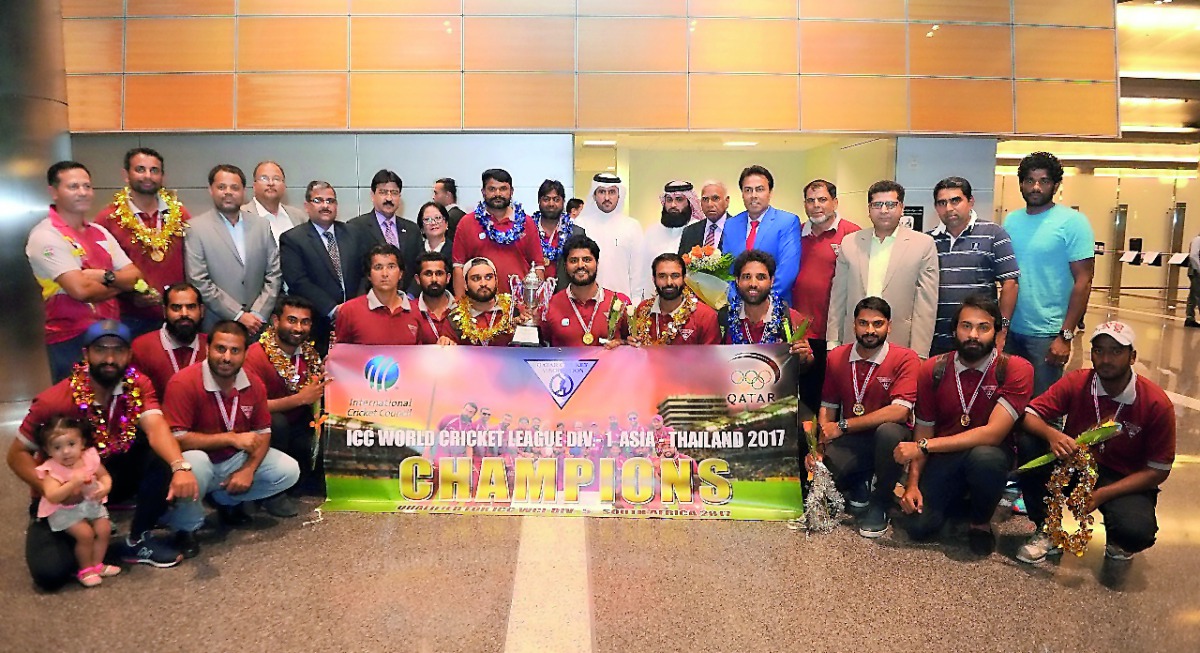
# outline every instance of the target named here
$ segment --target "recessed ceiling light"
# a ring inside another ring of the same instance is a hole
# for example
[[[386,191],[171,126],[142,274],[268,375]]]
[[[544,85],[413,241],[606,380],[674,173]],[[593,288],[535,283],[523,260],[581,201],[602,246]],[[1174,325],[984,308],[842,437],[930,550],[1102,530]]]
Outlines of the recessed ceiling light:
[[[617,144],[617,140],[586,140],[581,144],[586,147],[611,147]]]
[[[727,141],[722,144],[727,147],[753,147],[758,145],[758,143],[753,141]]]

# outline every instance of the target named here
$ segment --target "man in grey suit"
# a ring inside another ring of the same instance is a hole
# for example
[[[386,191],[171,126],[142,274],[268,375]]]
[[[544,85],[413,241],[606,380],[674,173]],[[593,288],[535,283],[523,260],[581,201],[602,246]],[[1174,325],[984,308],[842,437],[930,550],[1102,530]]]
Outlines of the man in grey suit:
[[[253,188],[253,197],[241,207],[242,211],[257,215],[265,219],[269,224],[273,237],[277,245],[282,234],[293,227],[305,223],[307,215],[305,209],[281,203],[286,192],[286,177],[281,165],[273,161],[268,160],[258,163],[255,167],[252,180]]]
[[[239,210],[244,200],[246,178],[241,168],[227,164],[219,164],[210,171],[208,178],[214,209],[192,218],[185,236],[185,273],[188,280],[199,289],[205,306],[204,328],[208,329],[218,321],[227,319],[239,321],[253,334],[257,334],[272,311],[281,288],[281,273],[278,249],[267,221],[252,212]]]
[[[831,349],[855,339],[853,310],[859,301],[870,296],[882,297],[892,308],[892,319],[888,342],[915,350],[922,359],[929,356],[937,313],[939,282],[938,253],[933,237],[899,225],[903,212],[904,188],[894,181],[884,180],[872,184],[868,191],[868,207],[873,229],[865,229],[845,236],[836,262],[828,316],[827,347]]]
[[[403,256],[403,270],[404,276],[399,285],[401,289],[405,288],[409,277],[414,273],[417,257],[423,249],[422,235],[416,224],[398,215],[403,184],[401,178],[393,171],[384,169],[377,172],[373,177],[371,183],[371,195],[373,210],[349,220],[348,224],[360,230],[368,250],[374,244],[390,244],[398,248]]]

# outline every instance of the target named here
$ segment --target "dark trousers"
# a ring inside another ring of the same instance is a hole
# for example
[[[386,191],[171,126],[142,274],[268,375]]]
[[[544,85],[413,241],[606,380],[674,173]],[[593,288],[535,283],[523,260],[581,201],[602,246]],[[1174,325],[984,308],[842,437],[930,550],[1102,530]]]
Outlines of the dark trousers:
[[[911,439],[911,433],[905,426],[894,423],[886,423],[869,432],[861,432],[844,435],[833,440],[825,447],[825,462],[833,477],[838,490],[844,494],[850,489],[876,478],[876,484],[870,500],[876,505],[889,506],[894,499],[894,489],[903,471],[903,467],[894,461],[893,452],[898,443]]]
[[[799,375],[799,400],[815,415],[820,407],[821,395],[825,374],[827,355],[827,341],[810,338],[809,342],[813,355],[813,361],[805,371]]]
[[[1186,307],[1185,318],[1189,320],[1195,320],[1197,311],[1200,307],[1200,274],[1195,270],[1189,268],[1188,274],[1190,282],[1189,294],[1186,303]]]
[[[57,383],[70,376],[75,365],[83,360],[83,333],[78,336],[63,342],[47,345],[48,360],[51,373],[51,383]]]
[[[967,517],[971,524],[989,524],[1002,495],[1013,460],[1013,453],[1008,447],[978,446],[966,450],[949,453],[937,453],[929,455],[919,481],[919,486],[924,502],[923,511],[912,516],[907,526],[908,535],[915,540],[929,539],[938,533],[954,506],[965,498],[967,503]]]
[[[323,457],[319,451],[314,466],[312,451],[314,436],[314,429],[310,424],[313,419],[310,412],[302,419],[298,416],[290,421],[286,413],[272,413],[272,424],[271,446],[296,460],[300,469],[300,478],[293,487],[294,491],[324,494],[324,480]]]
[[[1129,552],[1137,552],[1147,549],[1155,543],[1157,530],[1156,507],[1159,489],[1155,488],[1144,492],[1124,495],[1102,504],[1099,508],[1104,522],[1108,542],[1116,545]],[[1028,517],[1039,529],[1044,525],[1047,514],[1045,500],[1048,495],[1047,485],[1055,467],[1053,463],[1019,474],[1018,481],[1025,498]],[[1027,433],[1020,433],[1018,437],[1018,460],[1023,463],[1049,452],[1049,445],[1043,440]],[[1119,481],[1124,476],[1102,465],[1098,470],[1096,489]],[[1070,492],[1071,484],[1064,492]]]
[[[136,496],[137,504],[130,531],[135,537],[144,532],[153,529],[167,507],[166,497],[171,479],[170,466],[158,457],[149,446],[143,434],[139,433],[138,438],[128,452],[107,457],[103,462],[113,481],[108,503],[122,503]],[[34,499],[30,509],[31,520],[26,534],[26,561],[34,583],[44,590],[53,591],[72,580],[78,568],[74,553],[74,540],[66,532],[51,532],[47,519],[36,519],[38,499]]]

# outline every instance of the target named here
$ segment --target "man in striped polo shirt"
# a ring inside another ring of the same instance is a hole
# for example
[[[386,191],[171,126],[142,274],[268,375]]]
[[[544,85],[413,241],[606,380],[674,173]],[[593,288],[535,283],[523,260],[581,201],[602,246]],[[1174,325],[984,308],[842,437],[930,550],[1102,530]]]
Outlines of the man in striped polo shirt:
[[[930,232],[938,251],[940,276],[937,315],[931,357],[955,349],[955,331],[954,316],[964,298],[980,292],[995,300],[997,296],[996,283],[1000,284],[999,306],[1003,317],[997,326],[996,347],[1003,351],[1008,325],[1017,301],[1019,271],[1009,235],[997,224],[979,219],[973,210],[974,202],[970,182],[960,177],[948,177],[938,182],[933,191],[936,209],[942,223]]]

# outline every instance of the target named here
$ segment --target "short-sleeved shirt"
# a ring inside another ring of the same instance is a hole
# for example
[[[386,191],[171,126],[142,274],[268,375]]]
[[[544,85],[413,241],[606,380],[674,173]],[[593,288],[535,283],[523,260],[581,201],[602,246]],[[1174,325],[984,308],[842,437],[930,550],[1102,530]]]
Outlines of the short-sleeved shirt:
[[[509,276],[515,275],[523,279],[531,269],[531,262],[535,267],[543,268],[543,255],[537,226],[533,219],[526,215],[524,233],[517,241],[509,245],[501,245],[488,238],[475,215],[467,215],[460,221],[453,240],[452,259],[455,267],[461,267],[473,257],[485,257],[491,260],[496,267],[498,293],[510,293]],[[502,233],[511,230],[514,225],[513,219],[506,216],[503,220],[494,221],[494,229]]]
[[[1071,208],[1057,204],[1043,213],[1031,215],[1023,208],[1008,214],[1003,224],[1012,241],[1012,246],[1021,273],[1020,290],[1010,328],[1012,332],[1034,336],[1054,336],[1062,329],[1074,283],[1070,267],[1071,262],[1094,258],[1094,233],[1085,215]]]
[[[752,343],[760,343],[766,330],[766,320],[753,323],[749,323],[745,317],[744,305],[739,313],[738,320],[732,328],[739,328],[746,331],[743,336],[749,335],[748,341]],[[804,318],[794,309],[788,308],[789,321],[793,327],[801,322]],[[733,344],[733,336],[729,325],[721,325],[723,329],[722,344]],[[783,342],[786,333],[780,332],[780,342]],[[772,312],[769,307],[767,317]]]
[[[1002,227],[973,217],[958,238],[953,238],[943,224],[928,233],[934,240],[938,253],[940,274],[937,317],[934,336],[934,349],[946,351],[954,349],[954,316],[964,299],[975,293],[983,293],[993,299],[997,298],[996,283],[1010,279],[1017,279],[1020,275],[1010,237]]]
[[[844,237],[860,230],[859,226],[834,214],[832,227],[818,234],[812,231],[811,220],[805,223],[802,229],[801,246],[801,264],[792,295],[792,305],[800,314],[810,320],[808,332],[819,338],[825,337],[832,284],[836,262]]]
[[[84,269],[84,255],[76,250],[55,226],[55,222],[62,222],[52,206],[49,216],[33,227],[27,240],[26,254],[35,277],[41,287],[43,299],[46,303],[45,340],[48,345],[67,341],[80,335],[93,323],[102,319],[115,319],[120,315],[116,298],[93,304],[72,299],[56,281],[64,273]],[[87,222],[81,232],[74,231],[73,237],[104,250],[111,259],[111,269],[115,271],[130,265],[130,260],[114,237],[102,225]],[[95,262],[89,262],[89,268],[100,268]]]
[[[1096,447],[1094,453],[1097,463],[1122,475],[1128,475],[1146,468],[1168,471],[1172,468],[1176,449],[1176,423],[1174,406],[1163,390],[1148,379],[1134,374],[1127,387],[1115,397],[1109,396],[1091,369],[1080,369],[1068,373],[1041,395],[1030,403],[1026,410],[1049,422],[1066,416],[1065,433],[1073,438],[1103,422],[1114,420],[1120,425],[1120,433]],[[1100,420],[1096,419],[1096,404],[1099,404]]]
[[[678,333],[667,345],[690,345],[721,344],[721,331],[716,311],[702,301],[697,301],[695,308],[686,321],[678,329]],[[638,308],[639,313],[645,305],[649,305],[649,334],[651,338],[659,338],[661,333],[665,333],[672,322],[671,314],[665,313],[660,309],[658,297],[644,301]]]
[[[893,404],[912,409],[916,401],[917,387],[917,378],[921,363],[915,351],[886,342],[868,358],[864,359],[858,353],[853,342],[841,345],[828,353],[822,396],[822,406],[839,409],[842,417],[848,418],[853,416],[852,408],[857,401],[854,389],[856,381],[862,396],[862,404],[867,414]]]
[[[163,254],[163,260],[156,262],[151,257],[150,251],[135,239],[132,231],[121,225],[116,213],[115,203],[111,202],[96,215],[95,222],[103,225],[115,238],[132,263],[137,266],[148,285],[162,293],[167,286],[184,281],[184,240],[182,236],[172,236],[169,240],[169,246]],[[163,319],[163,309],[161,304],[142,306],[133,301],[133,294],[125,293],[118,297],[122,315],[131,315],[148,319]],[[151,228],[160,228],[159,219],[167,214],[168,206],[160,197],[158,208],[152,213],[141,212],[130,201],[129,208],[142,223]],[[190,213],[180,204],[181,218],[185,224],[191,219]]]
[[[987,423],[996,404],[1002,405],[1016,421],[1029,403],[1033,386],[1033,367],[1028,361],[1017,356],[1007,356],[1003,385],[997,381],[995,361],[999,355],[996,351],[970,368],[961,363],[955,351],[944,355],[951,357],[940,382],[935,386],[934,373],[939,356],[932,357],[923,362],[918,374],[915,416],[917,424],[933,427],[935,437],[951,436]],[[964,427],[960,422],[963,412],[955,379],[956,374],[960,376],[964,402],[969,404],[970,426]],[[971,398],[978,386],[979,392],[972,405]]]
[[[199,332],[190,343],[181,344],[174,341],[164,326],[157,330],[146,333],[136,338],[132,345],[132,364],[150,379],[159,397],[164,397],[167,384],[172,376],[183,369],[206,357],[207,335]]]
[[[90,416],[81,410],[74,400],[69,377],[38,394],[33,400],[26,416],[18,429],[17,438],[25,448],[31,451],[39,450],[34,440],[35,432],[39,425],[48,422],[53,416],[68,415],[87,420]],[[141,416],[163,413],[150,379],[140,372],[135,372],[134,383],[140,391],[142,406]],[[106,415],[120,416],[127,408],[128,390],[123,381],[115,385],[109,405],[102,408]],[[117,438],[122,431],[118,419],[107,419],[107,433],[96,433],[95,438],[101,443]],[[106,446],[100,449],[102,459],[112,455]]]
[[[418,314],[407,295],[402,294],[400,306],[393,312],[377,298],[373,289],[366,294],[347,301],[339,309],[335,326],[336,343],[380,345],[412,345],[418,343],[418,334],[422,318]]]
[[[602,287],[596,295],[581,302],[574,297],[571,286],[555,293],[548,305],[545,318],[541,326],[542,338],[546,340],[551,347],[573,347],[586,346],[583,342],[585,328],[590,322],[591,328],[587,330],[594,338],[590,346],[601,346],[600,338],[609,339],[608,319],[614,300],[619,300],[627,308],[631,301],[624,295]],[[617,322],[616,337],[628,338],[628,313],[623,310]]]
[[[166,419],[177,438],[187,433],[214,434],[230,432],[240,433],[251,432],[271,434],[271,418],[268,407],[266,389],[261,381],[240,369],[236,377],[233,389],[227,394],[222,392],[212,373],[208,361],[204,360],[181,371],[169,382],[164,408]],[[233,446],[207,452],[211,461],[217,463],[227,460],[238,451]],[[223,420],[232,413],[232,428]]]
[[[273,400],[288,397],[295,393],[290,391],[284,378],[280,375],[271,362],[261,343],[255,342],[247,350],[243,367],[249,374],[262,382],[266,389],[268,399]],[[296,424],[312,420],[313,414],[311,406],[299,406],[284,413],[284,417],[289,424]],[[298,347],[291,363],[296,366],[300,379],[308,379],[308,368]],[[301,381],[302,385],[308,381]]]
[[[39,479],[45,479],[48,475],[64,485],[73,477],[75,469],[66,467],[52,459],[48,459],[34,469]],[[69,503],[55,503],[50,501],[44,496],[39,500],[38,517],[43,518],[47,517],[61,508],[74,506],[90,500],[87,495],[95,491],[98,480],[93,480],[81,488],[82,501]],[[81,460],[83,464],[83,470],[94,477],[101,467],[102,463],[96,447],[88,447],[82,451]],[[99,503],[107,503],[107,496],[100,499]]]
[[[436,344],[439,338],[444,336],[454,340],[457,336],[450,318],[454,300],[453,295],[446,291],[446,297],[450,302],[440,318],[430,313],[426,305],[424,295],[417,293],[417,310],[419,315],[418,338],[418,344]]]

